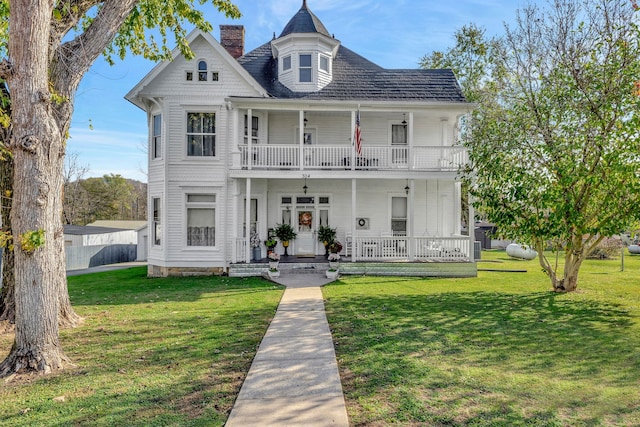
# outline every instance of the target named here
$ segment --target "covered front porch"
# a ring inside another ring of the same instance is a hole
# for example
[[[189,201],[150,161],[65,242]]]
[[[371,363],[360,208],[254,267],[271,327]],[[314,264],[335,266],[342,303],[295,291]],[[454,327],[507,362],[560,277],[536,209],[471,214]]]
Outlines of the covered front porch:
[[[298,235],[286,249],[287,257],[282,242],[278,242],[274,252],[283,255],[281,260],[310,259],[325,255],[325,248],[316,235],[318,228],[327,226],[336,230],[336,238],[341,244],[342,264],[369,263],[473,263],[474,236],[462,235],[461,230],[461,216],[460,186],[453,176],[443,176],[440,172],[437,178],[414,175],[410,180],[400,175],[387,174],[385,178],[373,178],[369,175],[330,177],[317,177],[305,174],[299,175],[284,171],[269,178],[253,170],[252,177],[236,178],[237,191],[236,210],[231,216],[240,219],[233,227],[237,233],[234,237],[229,264],[259,262],[268,256],[264,241],[273,235],[273,229],[279,224],[290,224]],[[257,241],[258,250],[254,252]]]

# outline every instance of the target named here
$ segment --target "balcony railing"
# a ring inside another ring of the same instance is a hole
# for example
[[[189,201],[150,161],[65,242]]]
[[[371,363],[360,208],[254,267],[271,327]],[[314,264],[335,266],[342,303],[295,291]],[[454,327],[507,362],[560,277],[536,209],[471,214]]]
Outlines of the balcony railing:
[[[251,145],[250,154],[248,145],[240,145],[240,165],[242,169],[283,169],[310,170],[325,169],[370,170],[396,170],[401,169],[437,171],[455,171],[467,163],[467,153],[465,148],[461,146],[418,146],[410,148],[405,146],[375,146],[363,147],[361,156],[354,156],[352,147],[348,145],[336,146],[322,145],[304,146],[301,157],[299,145],[285,144],[269,144],[265,145]]]

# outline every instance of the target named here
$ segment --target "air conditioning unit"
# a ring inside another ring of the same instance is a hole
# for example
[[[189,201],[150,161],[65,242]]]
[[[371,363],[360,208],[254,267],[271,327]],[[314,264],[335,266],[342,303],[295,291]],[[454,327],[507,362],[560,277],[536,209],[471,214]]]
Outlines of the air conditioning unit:
[[[356,229],[359,230],[368,230],[370,227],[370,219],[368,218],[356,218]]]

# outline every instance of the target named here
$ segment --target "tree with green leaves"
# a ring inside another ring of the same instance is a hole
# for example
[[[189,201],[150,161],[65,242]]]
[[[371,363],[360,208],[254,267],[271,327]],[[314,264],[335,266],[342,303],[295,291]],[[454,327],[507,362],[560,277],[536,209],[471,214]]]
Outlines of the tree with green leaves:
[[[11,97],[10,137],[8,147],[14,161],[12,209],[11,216],[15,262],[15,342],[8,356],[0,365],[0,377],[17,372],[50,372],[64,368],[68,360],[61,347],[59,339],[59,315],[75,323],[78,319],[69,306],[65,270],[62,213],[63,163],[76,90],[82,78],[103,51],[111,61],[116,57],[124,58],[127,51],[154,60],[164,60],[170,58],[169,37],[173,37],[187,59],[193,56],[186,42],[185,23],[190,23],[207,32],[213,29],[191,0],[55,0],[44,2],[29,0],[0,0],[0,44],[6,54],[0,64],[0,79],[6,80]],[[199,0],[199,4],[209,3],[229,17],[239,17],[239,10],[230,0]],[[152,37],[147,29],[153,29],[160,39]]]
[[[504,236],[532,246],[538,251],[540,264],[557,292],[577,290],[580,265],[603,239],[621,232],[640,219],[640,133],[640,97],[637,89],[640,76],[640,35],[636,5],[628,0],[555,0],[545,9],[530,4],[517,12],[515,25],[506,27],[504,36],[491,41],[476,33],[473,43],[461,43],[442,55],[441,63],[452,66],[459,75],[470,76],[471,88],[465,88],[478,105],[464,131],[470,159],[466,177],[476,208],[496,224]],[[470,58],[481,42],[490,47],[475,63],[491,64],[481,76],[468,71],[464,62],[449,56],[461,51],[471,50]],[[550,258],[544,250],[551,248],[555,253]]]

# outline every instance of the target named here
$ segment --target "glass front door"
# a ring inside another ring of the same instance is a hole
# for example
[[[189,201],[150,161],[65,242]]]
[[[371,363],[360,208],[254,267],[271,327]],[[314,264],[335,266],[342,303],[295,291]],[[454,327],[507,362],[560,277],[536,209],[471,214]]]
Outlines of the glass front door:
[[[299,207],[296,210],[297,220],[296,256],[315,256],[316,239],[315,238],[315,224],[316,220],[315,215],[315,207]]]

